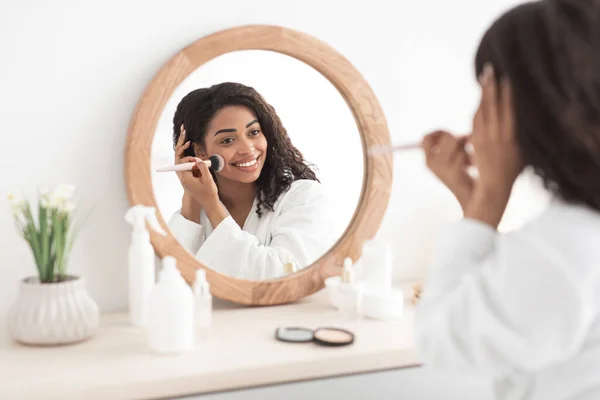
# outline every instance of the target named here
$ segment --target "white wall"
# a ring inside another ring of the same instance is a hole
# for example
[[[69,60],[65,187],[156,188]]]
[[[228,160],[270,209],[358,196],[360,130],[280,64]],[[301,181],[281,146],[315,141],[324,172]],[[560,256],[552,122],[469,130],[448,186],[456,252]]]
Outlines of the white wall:
[[[301,30],[329,43],[347,57],[366,77],[382,104],[395,142],[407,142],[418,139],[424,132],[440,126],[462,131],[469,130],[471,116],[479,97],[471,69],[476,43],[488,23],[514,0],[492,0],[477,2],[467,0],[418,2],[369,0],[365,1],[212,1],[181,0],[161,1],[81,1],[3,0],[0,6],[0,164],[1,168],[0,194],[16,188],[32,192],[39,183],[68,182],[78,185],[90,201],[96,201],[95,210],[73,252],[71,271],[87,278],[91,294],[105,311],[126,309],[126,278],[125,261],[130,229],[122,219],[127,206],[123,173],[123,153],[129,119],[142,90],[162,64],[189,42],[217,30],[247,23],[277,24]],[[380,235],[393,241],[396,252],[396,278],[419,278],[425,275],[429,251],[434,235],[443,223],[458,216],[458,208],[448,193],[425,170],[420,154],[403,154],[396,157],[393,197]],[[4,315],[16,295],[18,280],[35,272],[28,248],[15,232],[6,202],[0,209],[0,318]],[[518,206],[516,223],[531,205],[523,201]]]

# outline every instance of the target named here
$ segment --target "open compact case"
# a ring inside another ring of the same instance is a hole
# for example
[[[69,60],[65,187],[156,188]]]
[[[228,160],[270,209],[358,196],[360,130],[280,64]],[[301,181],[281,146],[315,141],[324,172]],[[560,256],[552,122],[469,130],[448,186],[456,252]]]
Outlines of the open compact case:
[[[275,332],[275,338],[280,341],[292,343],[301,343],[312,342],[324,346],[330,346],[334,347],[350,345],[354,342],[354,334],[349,331],[342,329],[330,327],[321,327],[314,330],[308,328],[298,327],[278,327]]]

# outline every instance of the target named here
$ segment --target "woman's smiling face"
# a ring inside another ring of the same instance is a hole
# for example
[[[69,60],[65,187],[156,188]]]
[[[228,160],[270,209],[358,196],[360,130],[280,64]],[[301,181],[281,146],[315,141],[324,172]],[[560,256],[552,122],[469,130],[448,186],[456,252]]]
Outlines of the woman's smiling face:
[[[236,182],[247,183],[253,183],[259,178],[266,158],[268,144],[255,114],[249,108],[242,106],[226,106],[217,112],[208,126],[204,139],[206,148],[202,151],[198,148],[196,154],[205,159],[213,155],[217,154],[224,158],[225,164],[224,169],[216,174],[219,179],[225,179]]]

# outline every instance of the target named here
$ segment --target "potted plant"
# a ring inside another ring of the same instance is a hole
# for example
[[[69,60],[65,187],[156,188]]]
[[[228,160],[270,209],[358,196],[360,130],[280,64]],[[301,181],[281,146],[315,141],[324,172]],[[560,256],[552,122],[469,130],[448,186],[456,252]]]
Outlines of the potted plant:
[[[39,190],[37,205],[33,205],[18,195],[9,195],[13,217],[18,231],[28,244],[32,252],[37,269],[37,275],[27,277],[21,281],[19,293],[16,301],[10,310],[8,324],[10,333],[15,340],[24,344],[45,345],[54,345],[78,342],[93,336],[97,331],[99,323],[99,309],[87,292],[84,280],[80,277],[66,274],[71,250],[75,241],[78,224],[76,216],[77,205],[74,200],[75,186],[61,184],[50,190]]]

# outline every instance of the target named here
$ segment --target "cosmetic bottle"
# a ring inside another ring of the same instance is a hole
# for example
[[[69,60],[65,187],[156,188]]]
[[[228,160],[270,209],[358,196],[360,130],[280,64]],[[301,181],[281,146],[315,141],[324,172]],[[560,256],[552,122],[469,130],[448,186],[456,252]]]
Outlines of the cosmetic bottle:
[[[389,242],[378,240],[371,240],[366,242],[363,246],[361,261],[363,265],[363,272],[361,281],[365,282],[366,286],[370,289],[375,290],[390,290],[392,287],[393,263],[392,256],[392,249]]]
[[[362,298],[363,284],[356,281],[356,277],[351,258],[348,257],[344,259],[341,281],[338,287],[339,293],[338,302],[338,308],[340,315],[344,318],[355,318],[359,316]]]
[[[150,234],[146,227],[146,222],[148,222],[151,229],[163,235],[167,234],[161,227],[156,217],[156,209],[153,207],[149,207],[141,205],[135,205],[129,209],[125,215],[125,220],[133,226],[130,246],[128,252],[128,290],[129,320],[130,324],[136,327],[145,327],[148,323],[148,298],[150,291],[155,284],[156,272],[155,268],[156,262],[155,253],[150,240]]]
[[[403,291],[392,287],[393,276],[392,253],[391,245],[387,242],[378,240],[372,240],[364,243],[361,261],[362,261],[364,269],[362,279],[365,284],[365,289],[362,295],[361,311],[363,316],[367,318],[381,320],[396,320],[401,318],[403,314],[404,304],[404,295]]]
[[[194,307],[195,319],[195,325],[198,333],[201,338],[206,338],[212,321],[212,309],[213,305],[212,296],[210,292],[210,286],[206,279],[206,273],[204,269],[197,269],[195,277],[195,281],[193,288],[195,303]]]
[[[179,354],[193,349],[195,340],[194,307],[194,295],[192,290],[183,278],[176,266],[176,258],[167,255],[162,261],[162,268],[159,274],[159,281],[150,293],[149,305],[150,309],[148,331],[148,339],[150,348],[159,354]]]

